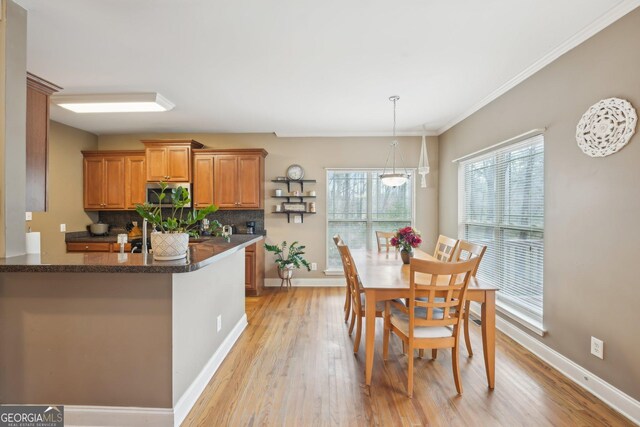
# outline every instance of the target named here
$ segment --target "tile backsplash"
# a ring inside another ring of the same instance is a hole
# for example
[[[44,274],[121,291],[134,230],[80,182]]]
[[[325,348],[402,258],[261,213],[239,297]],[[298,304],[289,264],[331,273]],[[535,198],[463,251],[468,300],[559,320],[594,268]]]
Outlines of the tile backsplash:
[[[256,225],[255,234],[264,234],[264,210],[221,210],[208,216],[208,220],[217,220],[223,225],[236,225],[238,228],[238,232],[243,233],[245,230],[247,221],[255,221]],[[134,211],[99,211],[99,220],[105,223],[119,228],[123,227],[128,223],[136,220],[141,227],[143,219]],[[163,215],[169,215],[172,209],[163,209]]]

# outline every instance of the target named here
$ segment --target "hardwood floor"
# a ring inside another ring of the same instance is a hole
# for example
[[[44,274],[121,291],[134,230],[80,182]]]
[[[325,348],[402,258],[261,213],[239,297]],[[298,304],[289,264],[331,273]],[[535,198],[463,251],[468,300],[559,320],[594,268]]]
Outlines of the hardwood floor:
[[[568,380],[503,334],[497,332],[496,387],[492,392],[487,387],[481,349],[480,328],[472,322],[471,336],[473,347],[479,355],[469,358],[463,345],[460,354],[460,368],[464,391],[462,397],[456,394],[451,369],[451,353],[445,349],[439,352],[437,360],[416,359],[413,400],[406,397],[407,373],[407,358],[401,354],[401,343],[395,336],[391,339],[388,362],[382,360],[382,319],[376,328],[376,350],[371,396],[364,393],[364,344],[354,356],[352,338],[347,335],[347,326],[343,321],[344,288],[294,288],[290,291],[269,291],[261,297],[247,298],[248,326],[184,422],[182,426],[242,426],[275,425],[315,426],[322,425],[353,425],[510,426],[619,426],[632,424],[593,396]]]

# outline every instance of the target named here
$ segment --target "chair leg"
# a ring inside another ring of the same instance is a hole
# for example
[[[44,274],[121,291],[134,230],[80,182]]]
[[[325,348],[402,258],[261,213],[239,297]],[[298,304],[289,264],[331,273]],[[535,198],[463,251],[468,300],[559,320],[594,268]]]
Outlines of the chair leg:
[[[413,369],[414,359],[413,354],[414,348],[410,345],[409,344],[408,359],[408,379],[407,394],[409,398],[412,398],[413,390]]]
[[[459,364],[458,357],[458,347],[456,346],[452,348],[452,366],[455,385],[458,393],[460,396],[462,393],[462,386],[460,378]]]
[[[356,312],[355,314],[352,310],[351,315],[351,319],[349,328],[348,332],[350,336],[352,334],[355,323],[356,317]]]
[[[388,316],[385,316],[384,321],[383,342],[383,360],[387,360],[388,358],[388,351],[390,335],[390,329],[389,320]]]
[[[357,317],[356,336],[354,342],[354,353],[357,353],[358,351],[361,338],[362,328],[362,321],[363,317],[359,315]]]
[[[470,306],[471,302],[466,300],[465,304],[464,321],[464,336],[465,342],[469,357],[473,357],[473,353],[471,345],[469,326],[469,318]]]
[[[349,289],[349,285],[347,284],[345,301],[344,305],[345,315],[345,323],[348,321],[349,315],[351,311],[351,301]]]
[[[436,349],[432,349],[432,358],[434,361],[437,357],[437,353],[439,351]]]

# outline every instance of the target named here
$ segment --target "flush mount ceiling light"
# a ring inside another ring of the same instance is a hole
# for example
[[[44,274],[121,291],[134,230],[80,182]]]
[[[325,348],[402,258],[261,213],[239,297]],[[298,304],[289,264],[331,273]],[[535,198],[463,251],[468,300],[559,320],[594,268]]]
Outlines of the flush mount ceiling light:
[[[401,186],[408,182],[409,176],[405,167],[402,166],[404,173],[396,171],[396,152],[399,144],[396,138],[396,104],[400,97],[396,95],[389,97],[389,100],[393,102],[393,140],[391,143],[387,158],[383,172],[380,176],[382,183],[387,186],[394,187]],[[392,158],[392,167],[390,171],[387,171],[387,166],[389,162],[390,158]],[[401,152],[399,152],[402,164],[404,166],[404,160]]]
[[[157,93],[128,93],[126,94],[93,94],[71,95],[57,95],[51,97],[52,102],[64,108],[77,113],[109,113],[132,112],[161,112],[168,111],[174,108],[174,104],[169,101],[161,95]]]

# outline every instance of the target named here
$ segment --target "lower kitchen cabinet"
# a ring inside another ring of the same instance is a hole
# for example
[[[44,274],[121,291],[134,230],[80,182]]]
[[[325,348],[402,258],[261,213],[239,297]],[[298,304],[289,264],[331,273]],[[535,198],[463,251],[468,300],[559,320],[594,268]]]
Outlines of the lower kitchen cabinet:
[[[68,242],[66,245],[67,252],[120,252],[120,246],[118,243],[104,242]],[[125,246],[124,251],[128,253],[130,252],[132,248],[131,243],[127,243]]]
[[[245,292],[247,296],[257,296],[261,294],[264,288],[264,270],[265,250],[263,244],[255,243],[245,248]]]

